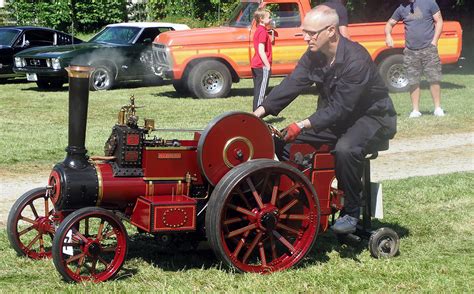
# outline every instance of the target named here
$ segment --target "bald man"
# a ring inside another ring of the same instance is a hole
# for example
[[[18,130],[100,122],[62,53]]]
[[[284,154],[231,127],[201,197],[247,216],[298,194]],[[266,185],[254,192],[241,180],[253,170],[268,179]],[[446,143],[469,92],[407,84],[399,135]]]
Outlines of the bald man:
[[[272,90],[262,104],[254,112],[255,116],[277,115],[286,107],[303,91],[316,83],[316,91],[319,95],[316,111],[308,117],[293,123],[286,128],[284,134],[285,145],[279,157],[285,160],[289,158],[290,143],[306,143],[316,146],[323,144],[334,144],[335,166],[339,188],[345,192],[345,209],[332,228],[338,234],[354,233],[360,214],[360,197],[362,189],[362,165],[368,146],[392,138],[396,132],[396,113],[387,89],[377,70],[369,54],[364,47],[341,36],[337,30],[338,18],[336,11],[321,5],[311,10],[306,16],[302,26],[304,39],[308,44],[308,48],[299,61],[294,71]]]

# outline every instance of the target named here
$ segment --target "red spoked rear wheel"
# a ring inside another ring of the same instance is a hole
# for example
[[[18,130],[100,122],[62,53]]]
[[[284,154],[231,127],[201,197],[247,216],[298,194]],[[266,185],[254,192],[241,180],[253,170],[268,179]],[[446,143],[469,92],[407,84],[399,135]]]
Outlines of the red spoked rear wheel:
[[[85,281],[92,281],[96,282],[105,281],[114,277],[120,269],[126,257],[128,246],[128,236],[125,227],[118,217],[111,212],[102,208],[92,207],[87,207],[78,210],[66,217],[59,227],[53,242],[53,260],[56,268],[66,281],[76,282]]]
[[[10,243],[13,249],[20,255],[24,255],[33,259],[51,258],[51,251],[55,230],[54,222],[55,220],[55,210],[50,198],[46,194],[46,188],[37,188],[24,193],[13,205],[8,216],[7,227],[7,232]]]
[[[320,215],[319,202],[314,188],[306,177],[298,170],[284,163],[266,159],[259,159],[244,163],[231,170],[216,186],[210,198],[206,214],[206,233],[210,244],[217,256],[229,266],[243,272],[254,272],[265,273],[287,269],[299,263],[311,249],[315,241],[318,232]]]

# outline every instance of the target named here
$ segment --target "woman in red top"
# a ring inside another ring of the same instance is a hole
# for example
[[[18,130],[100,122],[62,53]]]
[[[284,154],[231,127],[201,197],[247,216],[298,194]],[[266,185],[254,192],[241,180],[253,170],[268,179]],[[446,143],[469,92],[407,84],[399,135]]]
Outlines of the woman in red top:
[[[271,71],[272,53],[272,48],[271,39],[267,31],[266,26],[271,22],[270,11],[260,7],[254,14],[254,18],[256,22],[257,26],[253,39],[255,53],[251,61],[251,65],[254,84],[254,91],[253,110],[255,110],[263,101],[268,84]]]

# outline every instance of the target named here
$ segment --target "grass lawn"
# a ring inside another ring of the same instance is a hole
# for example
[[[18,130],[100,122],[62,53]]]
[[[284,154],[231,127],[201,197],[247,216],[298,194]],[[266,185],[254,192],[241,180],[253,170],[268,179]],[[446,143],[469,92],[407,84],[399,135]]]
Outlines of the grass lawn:
[[[0,175],[17,174],[26,170],[32,173],[41,170],[48,170],[52,164],[62,160],[65,154],[64,149],[67,145],[67,131],[68,95],[67,86],[60,91],[50,92],[38,90],[35,83],[28,83],[23,80],[14,80],[0,85],[0,123],[1,127],[0,154]],[[138,84],[130,84],[107,92],[91,92],[90,97],[86,145],[90,155],[102,155],[104,143],[117,119],[117,113],[121,106],[128,103],[129,95],[135,95],[137,104],[145,107],[137,110],[142,123],[144,118],[154,118],[156,128],[204,128],[208,122],[221,113],[234,110],[251,111],[253,85],[251,80],[244,80],[234,85],[229,98],[201,100],[178,96],[170,84],[142,87]],[[474,117],[472,113],[474,106],[474,70],[469,67],[462,70],[453,70],[445,74],[443,84],[443,106],[447,115],[440,119],[430,114],[433,108],[429,92],[425,84],[421,100],[421,111],[425,114],[422,118],[414,120],[406,118],[411,110],[411,105],[408,93],[393,94],[392,98],[399,114],[397,138],[404,138],[472,131],[474,130]],[[281,113],[279,118],[271,121],[278,127],[282,128],[294,121],[308,116],[314,111],[317,99],[310,89]],[[187,134],[179,133],[155,133],[156,136],[168,139],[175,138],[182,139]],[[281,79],[272,78],[269,86],[277,85]]]
[[[0,261],[0,289],[3,293],[23,291],[34,292],[125,292],[135,293],[148,292],[227,292],[316,293],[365,292],[369,293],[412,292],[438,293],[442,292],[473,293],[474,289],[474,191],[473,173],[458,173],[433,177],[421,177],[384,182],[385,220],[375,223],[375,227],[388,226],[396,230],[401,237],[401,254],[393,259],[378,260],[371,257],[363,244],[357,247],[340,246],[330,232],[319,237],[313,251],[299,268],[264,276],[256,274],[239,274],[223,269],[210,250],[189,251],[173,254],[164,254],[157,251],[156,242],[133,235],[135,231],[129,230],[132,240],[124,267],[119,273],[117,280],[99,284],[87,283],[76,285],[63,282],[54,267],[52,260],[34,261],[16,256],[8,243],[5,230],[0,230],[0,250],[2,254]]]

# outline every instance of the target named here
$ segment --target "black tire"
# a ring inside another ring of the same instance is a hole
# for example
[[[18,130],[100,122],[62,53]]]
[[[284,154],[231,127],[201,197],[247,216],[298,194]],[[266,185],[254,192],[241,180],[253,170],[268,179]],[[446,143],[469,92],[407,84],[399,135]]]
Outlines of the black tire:
[[[210,245],[216,255],[226,265],[241,272],[256,272],[263,273],[287,269],[300,263],[313,246],[316,240],[320,223],[320,213],[319,202],[314,188],[305,175],[295,168],[284,163],[267,159],[256,159],[242,164],[229,171],[216,186],[209,200],[205,218],[206,230],[206,235]],[[291,216],[305,216],[305,219],[297,220]],[[234,243],[234,237],[241,238],[238,244]],[[244,215],[255,214],[256,218],[252,217],[248,218]],[[261,201],[256,201],[256,194]],[[246,190],[245,185],[252,188]],[[290,184],[294,186],[286,190]],[[291,236],[285,234],[292,231]],[[255,250],[258,243],[259,250]]]
[[[39,79],[36,82],[36,83],[39,89],[46,90],[57,89],[61,89],[64,83],[64,81],[60,80]]]
[[[98,282],[106,281],[113,278],[119,271],[123,264],[127,254],[128,246],[128,234],[121,220],[113,212],[97,207],[86,207],[75,211],[66,217],[57,229],[55,237],[53,241],[52,254],[54,264],[57,270],[66,281],[73,282],[91,281]]]
[[[115,78],[113,70],[112,71],[109,67],[102,65],[98,65],[100,66],[95,66],[93,72],[91,73],[90,80],[90,90],[93,91],[97,91],[108,90],[112,88],[115,84]]]
[[[197,98],[223,98],[227,97],[230,91],[232,83],[232,78],[229,69],[221,62],[214,60],[209,60],[207,61],[202,61],[195,65],[190,71],[187,85],[191,93]]]
[[[373,232],[369,239],[368,248],[371,254],[375,258],[389,258],[394,256],[398,254],[399,250],[400,240],[398,234],[393,230],[389,228],[383,227]]]
[[[383,59],[379,64],[378,68],[381,76],[384,81],[390,92],[407,92],[409,89],[408,78],[405,70],[403,66],[403,54],[394,54],[396,55],[391,55]]]
[[[185,80],[183,79],[179,80],[174,80],[173,79],[172,84],[176,92],[180,95],[185,95],[189,94],[189,89]]]
[[[55,228],[53,221],[54,207],[49,197],[46,197],[46,188],[36,188],[25,193],[15,201],[9,213],[7,223],[7,235],[12,248],[21,256],[26,256],[33,259],[51,258],[51,251]]]

